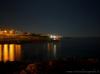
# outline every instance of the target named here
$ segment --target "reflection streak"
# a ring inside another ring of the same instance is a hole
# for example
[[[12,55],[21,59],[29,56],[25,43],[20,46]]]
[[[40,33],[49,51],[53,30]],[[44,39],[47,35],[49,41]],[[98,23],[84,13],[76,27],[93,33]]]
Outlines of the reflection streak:
[[[48,52],[49,58],[52,57],[52,58],[56,58],[56,53],[57,45],[53,43],[48,43],[47,47],[48,45]]]
[[[4,50],[3,48],[4,51],[3,52],[4,62],[8,61],[8,44],[4,44]]]
[[[14,61],[14,44],[10,44],[9,47],[10,48],[9,51],[9,61]]]
[[[15,49],[16,55],[15,53],[16,60],[20,60],[21,56],[21,45],[15,45]]]
[[[20,60],[21,54],[21,45],[19,44],[0,44],[0,61],[5,61],[3,62],[11,61],[15,61],[18,60],[16,61]]]
[[[53,47],[54,53],[55,58],[56,56],[56,44],[54,44],[54,49]]]
[[[0,61],[2,61],[2,45],[0,45]]]

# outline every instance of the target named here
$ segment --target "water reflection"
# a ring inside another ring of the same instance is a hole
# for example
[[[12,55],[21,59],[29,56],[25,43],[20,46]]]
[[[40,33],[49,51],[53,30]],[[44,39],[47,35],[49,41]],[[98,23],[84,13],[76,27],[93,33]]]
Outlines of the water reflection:
[[[10,44],[9,47],[10,48],[9,51],[9,59],[10,61],[14,61],[14,44]]]
[[[47,47],[48,45],[48,58],[51,59],[56,58],[57,54],[56,50],[57,48],[57,44],[55,43],[48,43]]]
[[[21,56],[21,45],[19,44],[0,44],[0,61],[5,61],[3,62],[10,61],[16,61],[20,60]]]
[[[59,57],[59,51],[58,53],[59,49],[59,44],[57,43],[50,42],[48,43],[38,43],[24,44],[0,44],[0,61],[6,62],[9,61],[33,61],[46,60],[57,59],[58,55]]]
[[[0,45],[0,61],[2,61],[2,45]]]
[[[56,59],[56,49],[57,47],[55,43],[53,48],[54,50],[54,55]]]
[[[8,55],[9,57],[8,53],[9,55],[8,48],[8,44],[4,44],[3,51],[3,56],[4,62],[8,61],[9,60]]]

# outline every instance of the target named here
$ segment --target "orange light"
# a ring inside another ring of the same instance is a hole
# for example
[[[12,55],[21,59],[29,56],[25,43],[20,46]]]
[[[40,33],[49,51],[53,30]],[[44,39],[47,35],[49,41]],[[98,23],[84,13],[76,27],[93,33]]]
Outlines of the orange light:
[[[11,34],[13,34],[13,30],[12,30],[8,32]]]
[[[21,56],[21,45],[15,45],[15,55],[17,60],[20,60]]]
[[[4,51],[3,52],[4,62],[8,61],[9,57],[8,59],[8,44],[4,44]]]
[[[2,45],[0,43],[0,61],[2,61]]]
[[[4,33],[7,33],[7,30],[5,30]]]
[[[9,61],[14,61],[14,44],[10,44],[9,47]]]

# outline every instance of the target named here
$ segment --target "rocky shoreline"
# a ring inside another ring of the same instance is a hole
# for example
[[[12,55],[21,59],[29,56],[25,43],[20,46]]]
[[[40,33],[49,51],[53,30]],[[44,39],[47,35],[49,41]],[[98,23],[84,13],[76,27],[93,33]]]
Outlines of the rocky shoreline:
[[[72,74],[71,72],[84,72],[86,73],[84,74],[88,74],[86,72],[90,72],[92,73],[89,73],[90,74],[93,73],[91,74],[95,74],[93,72],[97,73],[98,71],[100,74],[100,60],[97,60],[94,58],[90,60],[90,58],[88,59],[82,59],[76,60],[78,59],[71,59],[70,57],[68,61],[68,59],[64,60],[66,59],[62,60],[61,59],[57,60],[51,60],[36,62],[17,62],[19,61],[13,62],[9,62],[3,63],[5,62],[0,62],[0,74],[69,74],[70,71],[70,73],[71,74]]]

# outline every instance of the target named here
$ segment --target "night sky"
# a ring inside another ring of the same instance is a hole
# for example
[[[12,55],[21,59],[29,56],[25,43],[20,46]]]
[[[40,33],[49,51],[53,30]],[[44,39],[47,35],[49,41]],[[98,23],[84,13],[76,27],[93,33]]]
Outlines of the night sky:
[[[97,37],[100,36],[100,0],[0,0],[0,23],[1,27],[4,26],[12,27],[17,29],[29,32],[38,33],[43,33],[43,34],[47,33],[60,34],[64,36],[78,37],[97,36]]]

